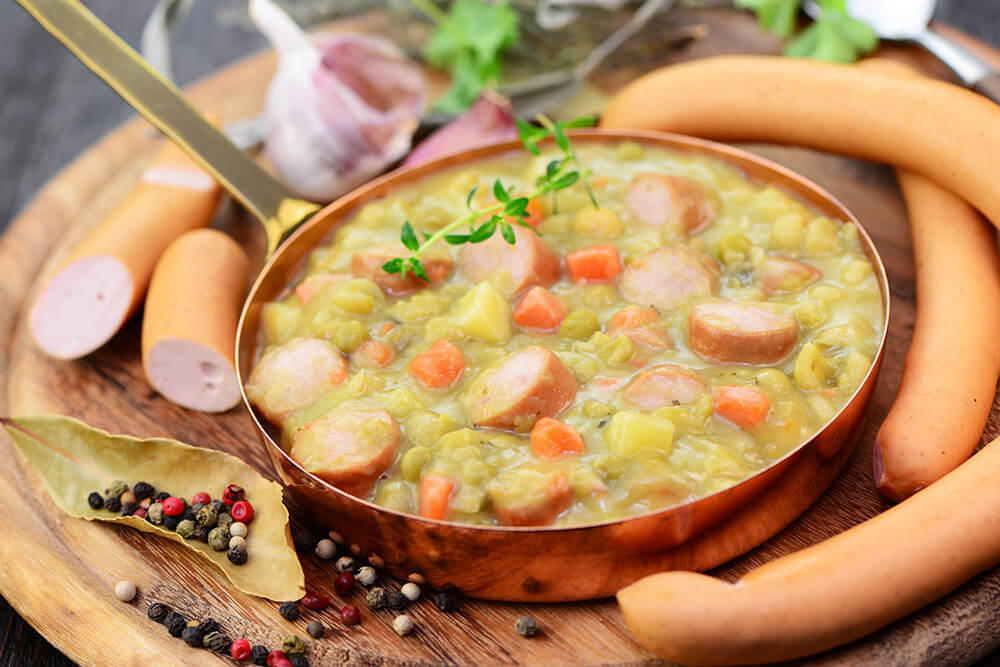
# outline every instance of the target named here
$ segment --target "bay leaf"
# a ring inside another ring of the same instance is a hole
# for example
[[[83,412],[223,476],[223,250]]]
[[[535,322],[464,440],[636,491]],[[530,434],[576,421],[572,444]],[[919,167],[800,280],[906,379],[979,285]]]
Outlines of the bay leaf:
[[[175,440],[163,438],[140,439],[122,435],[112,435],[65,416],[43,415],[0,419],[21,452],[41,478],[50,496],[61,509],[74,517],[122,524],[178,542],[218,567],[237,589],[249,594],[277,601],[297,600],[304,595],[304,575],[291,539],[287,511],[283,504],[281,486],[265,478],[238,458],[224,452],[191,446]],[[124,480],[131,486],[140,481],[148,482],[157,489],[190,500],[196,492],[206,491],[215,498],[219,498],[225,485],[232,483],[243,487],[255,511],[247,538],[248,560],[243,566],[229,562],[226,552],[217,552],[204,542],[184,539],[177,533],[139,517],[123,516],[90,508],[86,497],[93,491],[103,492],[113,480]]]

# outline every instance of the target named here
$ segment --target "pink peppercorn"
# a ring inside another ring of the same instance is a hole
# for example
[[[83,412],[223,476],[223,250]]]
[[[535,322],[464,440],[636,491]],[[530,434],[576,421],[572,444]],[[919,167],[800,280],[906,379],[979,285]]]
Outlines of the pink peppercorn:
[[[185,502],[179,498],[171,496],[163,500],[163,510],[165,515],[170,516],[180,516],[185,510]]]
[[[234,484],[230,484],[225,487],[222,496],[222,500],[227,506],[231,506],[238,501],[243,500],[245,492],[243,488]]]
[[[314,592],[312,592],[303,597],[300,604],[309,609],[318,611],[326,608],[330,605],[330,600],[327,596]]]
[[[278,661],[283,661],[287,662],[287,657],[283,651],[279,650],[274,650],[269,653],[266,659],[266,665],[269,667],[277,667]]]
[[[147,509],[140,507],[134,511],[132,515],[139,518],[145,518],[147,514]]]
[[[249,641],[241,638],[234,641],[230,648],[230,653],[234,659],[241,662],[247,660],[251,655],[251,645]]]
[[[193,495],[192,499],[192,503],[201,503],[206,505],[211,503],[211,499],[210,495],[206,492],[198,492]]]
[[[252,506],[249,502],[240,500],[234,503],[231,508],[230,513],[234,520],[247,524],[251,522],[254,516],[254,510]]]
[[[354,625],[360,622],[360,613],[357,607],[353,605],[347,605],[342,608],[341,613],[342,622],[347,626]]]
[[[344,572],[335,579],[334,586],[337,593],[342,596],[345,596],[350,594],[355,583],[355,577],[349,572]]]

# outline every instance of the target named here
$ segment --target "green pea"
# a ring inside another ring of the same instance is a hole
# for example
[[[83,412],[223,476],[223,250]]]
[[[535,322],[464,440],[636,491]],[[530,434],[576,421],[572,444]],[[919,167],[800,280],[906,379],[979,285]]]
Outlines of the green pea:
[[[425,466],[432,458],[432,454],[429,448],[421,446],[416,446],[407,451],[403,456],[400,462],[400,469],[405,480],[409,482],[415,482],[419,481],[422,471]]]
[[[569,313],[560,325],[559,331],[559,335],[565,338],[570,338],[579,340],[583,340],[588,338],[601,327],[597,315],[592,311],[585,309],[576,309]]]
[[[356,320],[334,319],[324,325],[320,332],[323,337],[330,341],[342,351],[347,354],[352,354],[364,342],[369,338],[368,331],[362,323]]]

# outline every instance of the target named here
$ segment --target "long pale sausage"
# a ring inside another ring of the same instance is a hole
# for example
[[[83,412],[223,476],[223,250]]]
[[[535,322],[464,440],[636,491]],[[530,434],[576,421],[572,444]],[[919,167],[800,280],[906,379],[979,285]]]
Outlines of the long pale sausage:
[[[62,359],[75,359],[89,354],[109,340],[135,311],[142,300],[157,260],[171,242],[185,232],[206,225],[212,220],[222,190],[209,175],[171,143],[167,143],[141,177],[140,183],[72,252],[66,261],[51,277],[38,295],[29,316],[30,331],[38,347],[51,356]]]
[[[235,369],[234,353],[237,323],[249,276],[249,261],[241,247],[227,235],[213,229],[199,229],[184,234],[168,247],[158,262],[151,280],[143,316],[142,353],[145,372],[149,383],[167,399],[184,407],[209,412],[225,411],[240,402],[240,388]]]
[[[617,597],[629,628],[642,645],[663,659],[694,665],[751,664],[788,660],[816,653],[860,638],[932,602],[1000,561],[1000,438],[939,481],[896,506],[832,538],[755,569],[733,584],[705,575],[687,572],[669,572],[650,576],[618,592]]]
[[[996,225],[1000,225],[1000,190],[994,181],[1000,170],[1000,107],[983,97],[943,81],[904,77],[843,65],[769,56],[721,56],[666,67],[634,80],[612,99],[602,117],[601,127],[664,130],[719,140],[772,142],[805,146],[905,167],[941,184],[973,204]]]

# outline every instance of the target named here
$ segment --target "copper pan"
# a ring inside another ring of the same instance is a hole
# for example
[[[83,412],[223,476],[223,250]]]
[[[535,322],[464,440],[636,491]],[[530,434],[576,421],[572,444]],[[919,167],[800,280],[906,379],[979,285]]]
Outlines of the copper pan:
[[[451,583],[468,595],[498,600],[561,601],[603,597],[651,572],[672,569],[707,570],[757,546],[783,528],[818,498],[849,458],[881,364],[889,315],[889,291],[884,267],[868,234],[840,202],[810,181],[767,160],[727,146],[688,137],[651,132],[591,131],[572,134],[576,142],[613,142],[626,140],[715,157],[741,168],[751,180],[782,187],[830,218],[848,220],[858,226],[863,249],[875,268],[883,303],[883,332],[874,364],[851,399],[816,435],[777,462],[732,487],[694,501],[638,517],[584,526],[532,528],[469,526],[425,519],[388,510],[346,494],[306,472],[280,448],[268,424],[250,409],[262,441],[283,483],[316,522],[337,529],[369,555],[379,555],[393,574],[421,571],[433,587]],[[396,171],[364,186],[319,211],[285,240],[287,233],[320,207],[295,197],[234,146],[184,100],[183,96],[76,0],[17,0],[25,9],[148,120],[204,166],[240,202],[263,223],[270,257],[252,288],[240,318],[236,349],[240,381],[244,382],[255,355],[261,306],[289,286],[309,252],[326,240],[360,206],[434,172],[463,166],[520,149],[514,141],[466,151],[422,166]]]

